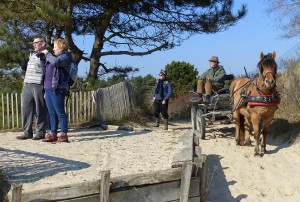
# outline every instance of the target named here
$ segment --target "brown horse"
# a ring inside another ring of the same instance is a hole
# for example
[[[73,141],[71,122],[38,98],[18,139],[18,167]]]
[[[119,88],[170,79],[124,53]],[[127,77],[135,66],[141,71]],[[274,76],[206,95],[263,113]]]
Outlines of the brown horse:
[[[246,77],[238,78],[233,81],[230,87],[230,93],[233,110],[233,117],[235,121],[236,130],[235,139],[237,145],[251,145],[250,136],[250,125],[251,123],[254,131],[255,147],[254,154],[257,155],[261,154],[262,156],[266,151],[266,139],[269,132],[269,127],[273,119],[274,115],[279,103],[279,97],[276,90],[276,85],[277,65],[275,61],[276,53],[275,51],[266,55],[264,55],[262,51],[260,55],[260,60],[258,64],[259,74],[258,78],[252,79]],[[262,134],[261,151],[259,148],[260,134]]]

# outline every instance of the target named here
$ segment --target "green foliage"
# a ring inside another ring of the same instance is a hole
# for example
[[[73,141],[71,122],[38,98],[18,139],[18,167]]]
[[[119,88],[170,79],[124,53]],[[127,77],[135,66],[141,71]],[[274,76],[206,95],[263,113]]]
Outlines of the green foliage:
[[[198,70],[192,65],[188,63],[184,62],[176,62],[174,61],[170,63],[172,64],[167,64],[165,68],[167,73],[167,79],[171,81],[173,89],[173,94],[175,97],[181,95],[188,93],[189,89],[193,88],[196,86],[197,80]]]
[[[24,43],[26,47],[33,35],[40,33],[46,36],[48,43],[48,47],[52,46],[51,42],[54,38],[61,37],[66,38],[69,44],[75,60],[78,62],[83,59],[90,62],[90,66],[88,77],[95,80],[89,80],[91,87],[97,78],[105,73],[122,70],[115,67],[110,68],[106,67],[104,63],[101,63],[101,58],[106,56],[115,55],[143,56],[158,51],[171,49],[182,44],[183,41],[196,34],[207,33],[214,33],[226,30],[228,27],[232,26],[245,16],[246,12],[246,6],[242,5],[236,13],[232,13],[233,1],[184,0],[178,1],[151,1],[147,0],[127,1],[114,0],[106,1],[73,1],[61,0],[57,1],[41,0],[13,1],[3,0],[0,5],[0,23],[6,24],[6,29],[3,33],[6,39],[0,39],[0,45],[4,40],[8,46],[12,46],[21,47],[16,49],[11,48],[11,50],[21,50],[22,43],[9,45],[8,41],[28,39]],[[85,53],[79,47],[73,39],[74,35],[81,36],[94,35],[94,40],[91,53]],[[26,55],[21,55],[21,60],[16,59],[17,63],[26,58]],[[6,58],[0,56],[0,60]]]
[[[23,79],[23,75],[22,73],[14,72],[10,73],[12,74],[6,75],[0,73],[0,93],[19,93],[22,91]]]

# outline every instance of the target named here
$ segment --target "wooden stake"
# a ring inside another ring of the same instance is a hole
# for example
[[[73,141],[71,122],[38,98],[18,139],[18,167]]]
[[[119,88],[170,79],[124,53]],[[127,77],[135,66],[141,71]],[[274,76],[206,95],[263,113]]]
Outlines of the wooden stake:
[[[102,171],[101,173],[100,190],[100,202],[109,202],[109,198],[110,184],[110,171]]]
[[[192,171],[192,167],[193,163],[190,161],[188,161],[184,163],[182,169],[181,183],[180,192],[180,202],[188,202],[189,192],[191,176]]]
[[[12,185],[12,192],[11,190],[12,195],[11,202],[21,202],[22,192],[22,184],[15,184],[17,185]]]

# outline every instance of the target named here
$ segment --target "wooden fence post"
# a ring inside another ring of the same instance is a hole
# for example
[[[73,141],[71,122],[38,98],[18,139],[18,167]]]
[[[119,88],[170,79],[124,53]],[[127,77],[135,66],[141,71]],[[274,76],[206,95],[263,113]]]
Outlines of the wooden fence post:
[[[200,201],[203,202],[205,201],[206,189],[206,155],[202,155],[202,166],[201,170],[200,183]]]
[[[180,202],[188,202],[189,192],[191,176],[193,163],[190,161],[188,161],[184,163],[182,169],[181,181],[180,192]]]
[[[109,202],[109,198],[110,184],[110,171],[102,171],[101,173],[100,190],[100,202]]]
[[[12,189],[11,194],[12,192],[11,198],[11,202],[21,202],[22,192],[22,184],[15,184],[17,185],[12,185]]]

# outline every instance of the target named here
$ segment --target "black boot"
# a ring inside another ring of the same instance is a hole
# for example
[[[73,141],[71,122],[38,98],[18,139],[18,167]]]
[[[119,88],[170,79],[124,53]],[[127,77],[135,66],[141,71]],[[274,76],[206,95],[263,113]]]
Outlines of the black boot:
[[[164,119],[164,128],[162,129],[167,130],[168,130],[168,119]]]
[[[203,102],[204,104],[208,104],[210,101],[210,95],[203,95]]]
[[[155,122],[154,127],[159,127],[160,123],[160,118],[156,118],[156,124]]]

